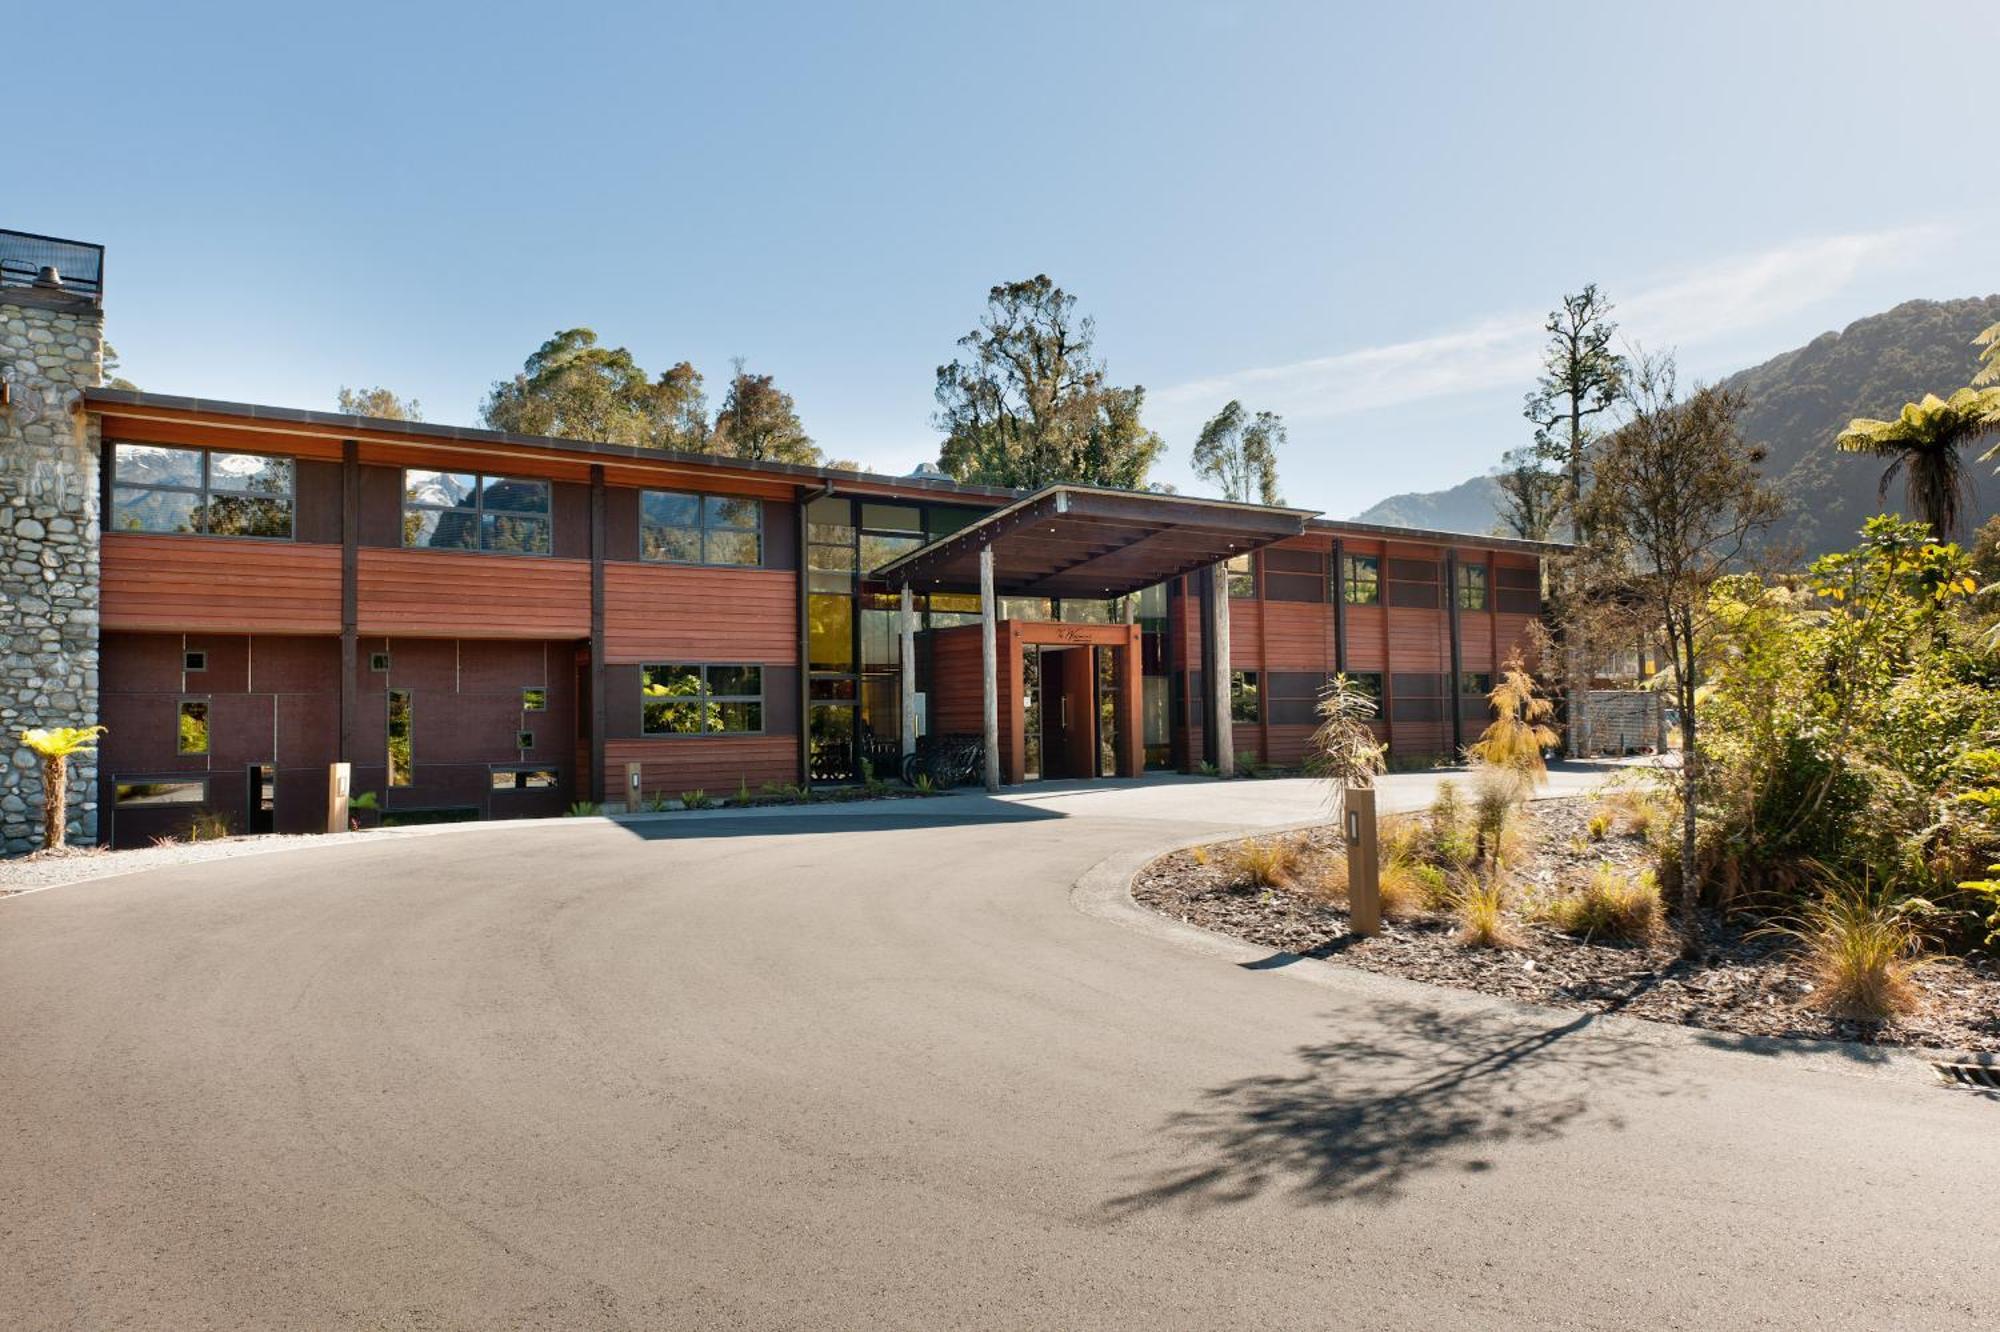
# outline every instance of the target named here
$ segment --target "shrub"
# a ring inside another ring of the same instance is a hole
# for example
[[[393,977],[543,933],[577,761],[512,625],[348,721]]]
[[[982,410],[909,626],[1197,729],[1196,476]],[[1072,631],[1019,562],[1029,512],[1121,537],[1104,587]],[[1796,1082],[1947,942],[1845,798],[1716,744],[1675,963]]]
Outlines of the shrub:
[[[1638,941],[1654,936],[1662,926],[1663,912],[1658,882],[1650,870],[1630,879],[1608,864],[1599,866],[1581,891],[1555,900],[1544,909],[1544,917],[1563,932],[1587,939],[1600,936],[1626,941]]]
[[[684,810],[698,810],[710,808],[716,804],[715,800],[706,793],[705,789],[698,788],[682,792],[680,796],[681,805]]]
[[[1770,928],[1802,943],[1815,988],[1808,1003],[1833,1017],[1876,1022],[1915,1010],[1921,997],[1910,977],[1928,962],[1915,914],[1930,905],[1920,899],[1892,900],[1885,892],[1871,891],[1864,885],[1835,884],[1796,917]]]
[[[1438,784],[1428,815],[1429,826],[1434,837],[1441,837],[1446,833],[1459,827],[1465,819],[1465,806],[1457,783],[1450,779],[1443,779]]]
[[[916,775],[911,787],[918,796],[925,797],[937,794],[935,784],[930,774],[926,772],[921,772]]]
[[[1218,766],[1211,762],[1204,760],[1198,764],[1197,771],[1199,775],[1210,777],[1218,777],[1220,771]]]
[[[752,795],[747,780],[747,775],[739,778],[739,788],[734,798],[734,803],[739,806],[746,806],[752,803]]]
[[[1207,846],[1198,846],[1191,848],[1189,855],[1194,864],[1198,866],[1208,866],[1210,859],[1210,853]]]
[[[1477,859],[1479,854],[1479,841],[1477,835],[1469,825],[1460,824],[1437,836],[1434,845],[1436,860],[1444,868],[1461,870],[1469,868]]]
[[[1426,912],[1436,912],[1448,909],[1452,902],[1454,894],[1450,876],[1442,867],[1420,863],[1411,869],[1418,886],[1421,905]]]
[[[1398,858],[1414,860],[1424,859],[1427,853],[1427,829],[1415,819],[1403,818],[1383,826],[1379,840],[1379,852],[1384,862]]]
[[[1479,740],[1469,747],[1470,755],[1483,766],[1502,768],[1517,774],[1529,784],[1540,784],[1547,776],[1544,752],[1560,743],[1560,736],[1547,724],[1554,716],[1554,703],[1544,696],[1517,652],[1504,663],[1500,682],[1487,696],[1496,718],[1483,732]]]
[[[1297,864],[1296,851],[1281,838],[1247,840],[1234,852],[1234,868],[1251,886],[1261,888],[1290,886]]]
[[[1385,858],[1379,869],[1378,882],[1382,913],[1385,919],[1404,920],[1423,915],[1429,909],[1430,875],[1443,876],[1436,868],[1413,860],[1401,858]]]
[[[231,835],[230,819],[227,813],[203,808],[195,811],[192,815],[187,838],[192,842],[198,842],[225,839]]]
[[[1455,910],[1459,925],[1457,939],[1464,947],[1505,948],[1516,946],[1518,939],[1505,911],[1505,892],[1502,867],[1496,860],[1488,874],[1469,883],[1456,895]]]
[[[643,811],[650,813],[661,813],[670,810],[672,803],[664,793],[655,793],[654,795],[645,799],[642,803]]]
[[[578,800],[570,805],[565,812],[565,817],[591,817],[601,815],[602,807],[598,802],[587,800]]]
[[[1515,825],[1515,815],[1525,799],[1527,788],[1522,776],[1516,771],[1483,764],[1475,769],[1472,808],[1472,821],[1477,839],[1477,854],[1487,860],[1505,859],[1514,848],[1509,843],[1509,835]]]
[[[1614,818],[1611,812],[1600,808],[1592,813],[1588,820],[1587,829],[1589,839],[1594,842],[1604,840],[1609,834],[1613,826]]]

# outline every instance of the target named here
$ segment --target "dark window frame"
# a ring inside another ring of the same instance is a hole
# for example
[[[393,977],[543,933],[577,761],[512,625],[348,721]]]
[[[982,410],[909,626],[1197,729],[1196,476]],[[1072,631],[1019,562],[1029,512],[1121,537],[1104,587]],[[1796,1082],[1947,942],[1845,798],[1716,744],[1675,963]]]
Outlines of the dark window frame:
[[[1227,584],[1228,596],[1232,599],[1257,600],[1259,595],[1257,558],[1252,552],[1245,553],[1227,558],[1223,563]]]
[[[1340,583],[1341,595],[1346,605],[1382,605],[1382,579],[1381,556],[1343,553]],[[1355,576],[1364,566],[1369,574],[1365,579]],[[1357,590],[1365,587],[1369,594],[1365,596],[1357,595]]]
[[[554,483],[550,478],[433,467],[408,467],[401,469],[400,536],[401,549],[450,553],[538,559],[552,558],[556,549]],[[546,549],[536,550],[503,549],[487,546],[487,493],[495,483],[542,486],[548,500],[542,512],[503,509],[494,511],[498,516],[539,520],[547,534]],[[468,514],[479,537],[477,546],[436,546],[412,542],[409,519],[412,514]],[[412,472],[448,475],[468,475],[473,478],[472,503],[444,505],[410,500],[409,477]]]
[[[206,756],[213,752],[212,724],[212,695],[183,695],[178,700],[176,710],[176,751],[178,756],[185,757]],[[201,747],[188,749],[182,724],[189,715],[189,707],[198,707],[201,730]]]
[[[145,774],[118,774],[111,778],[113,809],[151,808],[206,805],[209,800],[211,774],[206,772]],[[152,802],[125,799],[121,789],[129,786],[191,786],[199,788],[199,797],[195,799],[180,799]]]
[[[640,666],[640,733],[650,738],[673,739],[695,739],[766,734],[765,665],[753,662],[649,662]],[[699,726],[693,730],[655,729],[650,723],[646,710],[649,673],[655,670],[674,672],[695,672],[700,683],[694,695],[666,696],[673,699],[693,702]],[[753,728],[711,728],[709,721],[710,704],[755,704],[758,725]],[[756,694],[714,694],[709,687],[709,673],[713,670],[756,671]]]
[[[1492,599],[1487,567],[1481,563],[1460,563],[1457,567],[1457,585],[1455,592],[1459,609],[1463,611],[1483,612],[1489,609]]]
[[[370,652],[370,671],[376,673],[387,673],[391,670],[392,662],[392,655],[389,651]]]
[[[643,488],[639,497],[639,558],[641,562],[712,568],[766,568],[766,504],[762,497],[710,492]],[[709,503],[710,499],[753,504],[756,517],[754,525],[747,527],[725,523],[715,526],[716,531],[733,535],[752,534],[756,541],[757,554],[754,562],[710,559],[710,534]],[[700,554],[699,559],[682,559],[648,554],[645,533],[648,525],[693,531]],[[692,530],[685,524],[648,523],[645,514],[646,499],[651,495],[695,500],[697,520]]]
[[[1256,670],[1231,669],[1230,678],[1230,704],[1232,724],[1260,724],[1263,716],[1263,673]],[[1242,702],[1247,698],[1250,705],[1245,709]]]
[[[111,463],[108,490],[110,504],[101,524],[103,533],[120,534],[209,537],[239,541],[296,542],[297,525],[297,459],[292,456],[200,445],[169,444],[140,440],[113,439],[105,441]],[[181,532],[155,528],[131,528],[116,525],[119,490],[193,496],[201,524],[197,531]],[[218,493],[225,498],[251,498],[284,503],[287,530],[283,536],[246,533],[214,532],[207,527],[210,503]],[[122,480],[120,450],[126,446],[197,454],[200,459],[200,481],[193,485]],[[213,485],[212,458],[217,455],[262,458],[286,466],[286,488],[281,495],[228,490],[216,491]]]
[[[205,673],[207,669],[207,652],[203,650],[183,650],[183,672],[188,673]]]
[[[414,690],[393,688],[385,691],[385,786],[395,789],[407,789],[415,785],[414,725]],[[396,727],[396,707],[399,696],[403,701],[404,712],[403,725],[408,751],[403,770],[403,780],[397,781],[398,769],[395,759]]]
[[[548,690],[546,686],[523,686],[521,690],[521,711],[525,713],[546,713],[548,709]],[[530,695],[540,696],[538,702],[530,702]]]
[[[548,790],[560,789],[561,783],[560,769],[545,765],[489,765],[489,792]],[[531,784],[528,779],[545,773],[550,780],[541,784]],[[504,775],[514,779],[511,785],[501,785],[493,780]]]

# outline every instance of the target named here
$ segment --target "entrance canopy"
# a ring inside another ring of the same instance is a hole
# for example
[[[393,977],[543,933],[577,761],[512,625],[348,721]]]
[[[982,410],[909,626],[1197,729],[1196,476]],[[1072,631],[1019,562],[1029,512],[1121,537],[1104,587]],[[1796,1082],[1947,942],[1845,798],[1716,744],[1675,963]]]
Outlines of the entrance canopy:
[[[992,547],[995,593],[1008,596],[1094,598],[1121,596],[1303,533],[1316,511],[1262,506],[1172,495],[1060,485],[1043,489],[878,569],[874,576],[916,592],[977,592],[981,548]]]

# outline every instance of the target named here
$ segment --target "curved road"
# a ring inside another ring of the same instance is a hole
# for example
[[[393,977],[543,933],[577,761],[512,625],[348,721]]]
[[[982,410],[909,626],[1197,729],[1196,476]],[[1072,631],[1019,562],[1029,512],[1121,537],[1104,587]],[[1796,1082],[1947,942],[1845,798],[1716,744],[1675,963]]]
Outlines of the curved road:
[[[1982,1323],[2000,1258],[2000,1103],[1927,1085],[1905,1064],[1737,1050],[1735,1042],[1511,1009],[1493,1002],[1189,941],[1122,916],[1111,884],[1148,849],[1312,813],[1305,783],[1159,783],[1142,788],[669,818],[638,825],[575,821],[370,839],[113,878],[0,901],[0,1079],[9,1123],[0,1159],[0,1325],[9,1328],[318,1328],[1941,1327]],[[1385,804],[1415,804],[1428,779],[1394,778]]]

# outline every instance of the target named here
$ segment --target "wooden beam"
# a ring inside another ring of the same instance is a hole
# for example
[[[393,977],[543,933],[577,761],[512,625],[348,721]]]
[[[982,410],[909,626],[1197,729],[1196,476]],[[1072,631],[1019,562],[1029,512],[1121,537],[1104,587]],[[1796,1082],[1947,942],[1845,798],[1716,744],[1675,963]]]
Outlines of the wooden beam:
[[[591,800],[601,805],[607,798],[605,779],[608,703],[605,697],[606,615],[606,519],[607,499],[604,466],[594,464],[590,470],[590,655],[589,662],[590,712],[589,779],[583,785]]]
[[[357,713],[358,663],[358,534],[360,507],[359,441],[348,439],[342,444],[341,591],[341,677],[338,695],[338,727],[337,760],[352,764]]]
[[[1000,785],[1000,767],[997,674],[997,608],[994,590],[993,552],[990,545],[981,546],[979,561],[981,606],[984,769],[985,787],[990,792],[997,792]]]
[[[1460,760],[1464,747],[1463,723],[1461,699],[1463,670],[1462,643],[1458,586],[1458,558],[1456,549],[1448,549],[1445,558],[1445,592],[1447,611],[1446,621],[1449,640],[1449,661],[1450,677],[1447,687],[1447,705],[1450,709],[1453,762]]]
[[[1234,776],[1233,723],[1231,712],[1231,659],[1229,573],[1226,562],[1216,562],[1211,568],[1208,591],[1212,607],[1212,622],[1215,628],[1215,666],[1210,679],[1210,724],[1215,736],[1216,767],[1220,776]]]
[[[905,761],[915,754],[917,745],[915,632],[916,618],[911,588],[906,584],[900,589],[899,624],[901,674],[900,678],[901,752]]]

